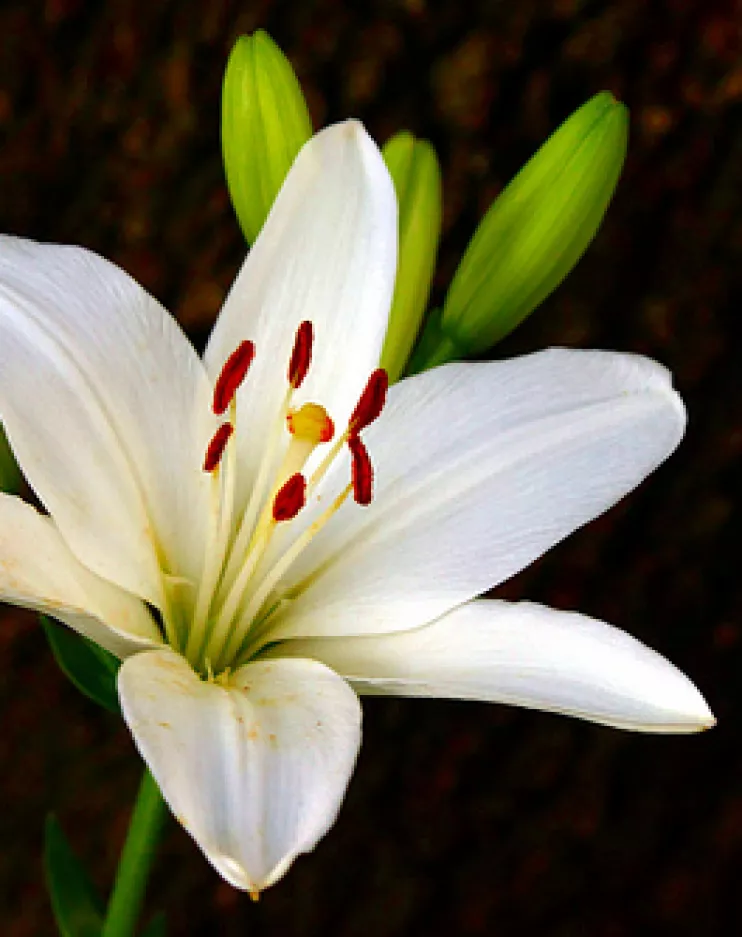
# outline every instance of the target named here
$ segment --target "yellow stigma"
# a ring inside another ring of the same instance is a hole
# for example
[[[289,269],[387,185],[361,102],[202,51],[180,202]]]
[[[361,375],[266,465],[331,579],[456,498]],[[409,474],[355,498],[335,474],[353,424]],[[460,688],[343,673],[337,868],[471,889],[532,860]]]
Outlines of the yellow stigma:
[[[304,404],[297,410],[290,411],[287,416],[287,425],[289,430],[294,437],[309,442],[313,445],[330,441],[334,434],[334,424],[324,407],[315,403],[308,402]]]

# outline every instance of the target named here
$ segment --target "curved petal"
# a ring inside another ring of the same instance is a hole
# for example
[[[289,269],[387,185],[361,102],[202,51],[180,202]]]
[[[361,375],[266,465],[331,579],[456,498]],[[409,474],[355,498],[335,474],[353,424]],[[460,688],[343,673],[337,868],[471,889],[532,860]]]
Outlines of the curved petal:
[[[297,659],[250,663],[233,674],[227,684],[201,681],[183,658],[169,650],[142,653],[126,661],[119,672],[119,691],[123,713],[137,745],[172,810],[220,874],[234,886],[254,893],[278,881],[299,853],[310,851],[335,821],[360,745],[360,703],[350,687],[336,674],[315,661]]]
[[[376,474],[373,504],[363,509],[350,504],[314,540],[288,575],[284,588],[299,594],[276,621],[269,638],[390,632],[419,626],[509,578],[581,525],[600,514],[634,488],[673,451],[684,431],[685,412],[664,368],[639,356],[554,349],[501,363],[446,366],[393,386],[387,409],[365,435]],[[344,484],[347,467],[342,465],[337,486]]]
[[[123,271],[87,250],[1,237],[0,242],[0,416],[22,469],[77,557],[98,574],[158,605],[160,598],[159,563],[176,575],[194,579],[200,570],[202,543],[200,525],[206,517],[208,482],[200,468],[209,437],[210,389],[202,364],[172,317]]]
[[[238,425],[241,454],[240,498],[244,499],[261,453],[256,441],[266,440],[287,388],[287,369],[298,326],[304,320],[312,321],[315,335],[314,354],[307,378],[295,397],[296,405],[308,399],[323,404],[339,427],[344,426],[372,370],[377,367],[386,328],[396,272],[397,248],[397,207],[393,185],[379,150],[358,121],[349,121],[322,130],[304,146],[290,171],[267,220],[227,298],[208,345],[204,361],[215,379],[226,359],[245,338],[256,342],[256,356],[247,379],[238,393]]]
[[[49,518],[40,515],[35,509],[18,498],[2,494],[0,498],[0,601],[40,611],[58,619],[120,658],[124,658],[133,653],[162,643],[155,623],[141,600],[93,574],[74,557]]]
[[[271,653],[316,658],[342,675],[360,693],[484,700],[565,714],[611,726],[638,731],[678,733],[693,732],[714,726],[715,720],[701,694],[689,680],[668,661],[626,633],[594,619],[533,604],[481,600],[464,605],[432,623],[409,632],[376,636],[296,640],[274,648]]]

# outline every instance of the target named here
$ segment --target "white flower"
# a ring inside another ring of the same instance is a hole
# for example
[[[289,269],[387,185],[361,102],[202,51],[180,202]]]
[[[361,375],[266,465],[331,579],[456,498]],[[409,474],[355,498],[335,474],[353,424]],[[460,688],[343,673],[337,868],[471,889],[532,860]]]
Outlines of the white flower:
[[[664,369],[643,357],[555,349],[500,363],[450,365],[393,386],[379,418],[385,388],[376,368],[386,324],[396,267],[396,201],[380,153],[357,122],[348,122],[320,133],[303,149],[221,312],[202,362],[167,312],[121,270],[88,251],[3,237],[0,246],[0,414],[17,457],[48,516],[11,496],[0,499],[0,594],[5,600],[49,613],[123,658],[118,687],[125,720],[171,808],[219,872],[235,886],[254,892],[276,881],[299,853],[310,850],[335,820],[360,744],[360,693],[439,696],[509,702],[643,731],[693,732],[714,722],[695,686],[667,661],[632,638],[599,621],[530,604],[477,599],[629,492],[674,449],[684,431],[685,413]]]

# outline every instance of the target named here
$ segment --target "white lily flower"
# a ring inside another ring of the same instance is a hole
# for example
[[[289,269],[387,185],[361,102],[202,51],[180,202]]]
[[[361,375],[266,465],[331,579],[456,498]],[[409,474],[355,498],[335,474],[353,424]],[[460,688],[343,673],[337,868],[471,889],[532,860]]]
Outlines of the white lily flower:
[[[122,658],[118,685],[124,718],[173,812],[226,880],[253,893],[277,881],[298,854],[311,850],[336,817],[358,752],[361,716],[357,693],[442,696],[514,703],[641,731],[691,732],[713,724],[713,716],[695,686],[665,659],[606,623],[530,604],[477,599],[624,496],[672,452],[684,432],[685,412],[664,368],[642,357],[555,349],[504,362],[447,366],[392,386],[384,407],[385,376],[376,370],[393,290],[396,261],[396,203],[391,182],[377,148],[356,121],[320,132],[302,150],[221,311],[202,362],[167,312],[120,269],[88,251],[3,237],[0,245],[0,415],[20,465],[49,516],[10,496],[0,498],[0,597],[51,614]]]

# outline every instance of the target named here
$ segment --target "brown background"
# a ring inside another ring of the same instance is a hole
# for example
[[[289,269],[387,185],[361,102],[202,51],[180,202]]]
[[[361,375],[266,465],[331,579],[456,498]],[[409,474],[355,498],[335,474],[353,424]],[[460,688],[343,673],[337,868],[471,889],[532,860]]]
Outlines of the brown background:
[[[541,935],[545,937],[736,934],[742,927],[742,732],[740,728],[740,471],[742,390],[737,323],[742,261],[742,69],[739,2],[617,2],[378,2],[353,7],[337,2],[4,0],[0,8],[0,229],[41,239],[82,243],[117,261],[174,310],[196,341],[202,341],[244,252],[223,185],[218,138],[220,80],[226,56],[237,34],[264,26],[293,58],[318,125],[356,114],[380,141],[402,127],[432,138],[443,160],[446,223],[436,289],[439,298],[474,225],[495,194],[556,124],[594,92],[609,88],[632,108],[632,141],[627,169],[601,234],[573,276],[496,354],[502,356],[556,343],[644,352],[670,365],[690,412],[690,430],[680,450],[640,491],[499,591],[607,618],[661,650],[694,678],[719,716],[719,728],[698,738],[643,738],[554,717],[477,704],[372,700],[365,705],[365,742],[340,820],[324,841],[255,906],[217,878],[184,833],[172,825],[152,883],[151,906],[169,909],[170,935]],[[53,934],[39,862],[43,814],[53,807],[102,888],[108,888],[140,768],[123,725],[86,702],[56,671],[33,616],[6,610],[0,629],[0,931],[8,937]]]

